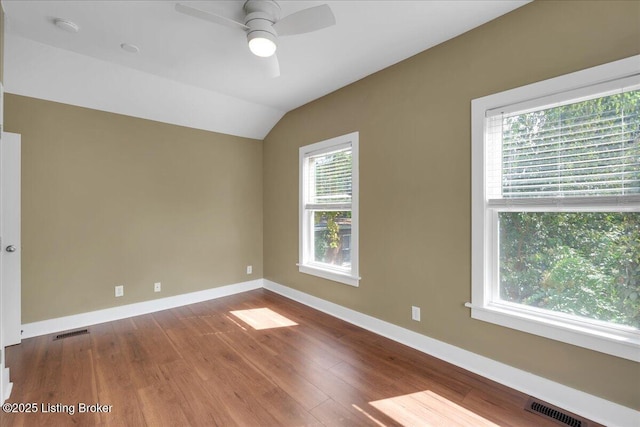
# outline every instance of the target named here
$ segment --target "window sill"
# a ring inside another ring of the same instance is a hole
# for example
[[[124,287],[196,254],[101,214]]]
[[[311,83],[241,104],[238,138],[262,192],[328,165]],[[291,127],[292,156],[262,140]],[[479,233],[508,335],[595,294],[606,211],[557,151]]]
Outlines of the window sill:
[[[626,327],[614,328],[598,325],[586,321],[584,322],[566,320],[559,316],[548,315],[544,316],[532,311],[500,304],[491,304],[487,306],[476,306],[468,303],[464,305],[470,308],[472,318],[556,340],[630,360],[640,362],[640,335],[635,329]]]
[[[350,275],[350,274],[322,268],[317,266],[313,266],[308,264],[303,265],[298,263],[299,271],[302,273],[312,275],[337,282],[356,287],[360,286],[359,285],[360,277],[355,277]]]

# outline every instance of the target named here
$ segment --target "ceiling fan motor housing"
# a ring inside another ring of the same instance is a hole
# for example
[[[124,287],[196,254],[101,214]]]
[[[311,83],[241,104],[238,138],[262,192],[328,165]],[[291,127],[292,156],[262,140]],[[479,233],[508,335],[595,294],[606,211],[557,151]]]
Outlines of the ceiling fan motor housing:
[[[272,0],[247,0],[244,4],[243,8],[246,15],[256,12],[261,12],[270,18],[273,23],[280,19],[281,8],[276,1]]]
[[[254,39],[258,38],[267,39],[277,45],[277,34],[272,25],[280,18],[280,7],[275,1],[269,0],[247,0],[244,5],[244,9],[246,14],[245,20],[245,24],[248,28],[247,33],[247,41],[250,42]]]

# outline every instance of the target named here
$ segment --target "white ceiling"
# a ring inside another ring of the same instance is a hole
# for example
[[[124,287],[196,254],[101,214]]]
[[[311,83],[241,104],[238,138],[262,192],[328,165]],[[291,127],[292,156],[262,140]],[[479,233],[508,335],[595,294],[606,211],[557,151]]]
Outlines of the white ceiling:
[[[311,33],[280,38],[277,52],[282,74],[277,78],[267,78],[260,59],[249,53],[244,32],[195,19],[175,12],[175,1],[30,1],[2,0],[6,16],[5,57],[5,90],[9,92],[224,133],[262,139],[286,112],[478,26],[527,3],[529,1],[280,1],[282,16],[323,3],[329,4],[336,18],[336,26]],[[244,0],[187,2],[182,3],[242,21]],[[53,18],[63,18],[74,22],[81,28],[77,34],[65,32],[53,25]],[[130,54],[120,48],[121,43],[132,43],[140,47],[139,54]]]

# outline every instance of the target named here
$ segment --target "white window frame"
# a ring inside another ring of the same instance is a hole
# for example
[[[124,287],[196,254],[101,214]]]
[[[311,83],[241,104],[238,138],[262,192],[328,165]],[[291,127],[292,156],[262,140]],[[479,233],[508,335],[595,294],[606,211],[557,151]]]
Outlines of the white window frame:
[[[547,211],[592,212],[597,211],[640,212],[640,197],[633,196],[623,199],[615,197],[599,198],[597,204],[589,197],[565,198],[560,205],[555,199],[553,209],[548,209],[551,203],[513,200],[504,200],[504,204],[489,203],[487,187],[487,116],[498,110],[506,113],[551,105],[571,99],[578,99],[619,87],[622,78],[625,86],[634,86],[640,83],[640,55],[473,100],[471,113],[472,149],[472,302],[464,305],[470,308],[472,318],[511,328],[631,360],[640,361],[640,334],[637,329],[595,320],[590,320],[506,302],[499,299],[498,268],[498,213],[506,211]]]
[[[355,132],[301,147],[299,151],[299,261],[298,266],[300,272],[320,277],[355,287],[359,287],[359,200],[359,132]],[[306,169],[308,162],[306,161],[309,157],[337,150],[350,146],[352,158],[352,179],[351,186],[352,190],[351,203],[351,233],[350,248],[351,266],[350,271],[334,268],[327,264],[315,262],[313,255],[313,222],[311,217],[313,209],[306,204],[307,196],[306,191],[308,187],[305,181],[308,175]]]

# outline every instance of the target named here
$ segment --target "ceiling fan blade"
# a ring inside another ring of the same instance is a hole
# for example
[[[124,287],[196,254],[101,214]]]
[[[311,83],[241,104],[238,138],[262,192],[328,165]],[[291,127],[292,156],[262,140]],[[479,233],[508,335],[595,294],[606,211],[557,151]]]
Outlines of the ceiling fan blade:
[[[264,77],[272,78],[276,78],[280,76],[280,71],[279,62],[275,54],[269,57],[260,57],[254,56],[255,60],[260,61],[260,69]]]
[[[208,12],[182,4],[178,3],[174,6],[176,11],[196,18],[205,20],[214,23],[237,29],[247,30],[249,28],[242,23],[233,20],[225,17]]]
[[[280,68],[278,59],[275,53],[270,57],[265,58],[261,58],[265,63],[266,75],[271,78],[276,78],[280,76]]]
[[[336,21],[332,11],[328,5],[322,5],[305,9],[286,16],[280,20],[276,22],[273,26],[279,36],[283,36],[307,33],[335,25]]]

